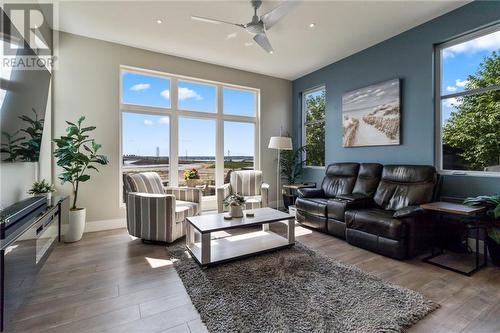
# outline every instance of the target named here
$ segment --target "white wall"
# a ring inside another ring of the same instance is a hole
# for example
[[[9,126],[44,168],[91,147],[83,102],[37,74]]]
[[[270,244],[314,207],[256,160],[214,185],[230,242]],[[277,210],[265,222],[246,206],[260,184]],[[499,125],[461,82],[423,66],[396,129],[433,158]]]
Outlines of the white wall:
[[[110,165],[101,168],[100,173],[93,173],[90,182],[82,183],[79,195],[79,206],[87,208],[87,221],[114,220],[125,217],[125,210],[119,206],[120,121],[119,106],[119,65],[124,65],[256,88],[261,89],[261,168],[264,173],[265,181],[271,184],[271,200],[276,197],[276,152],[266,148],[270,136],[279,134],[280,124],[286,131],[291,132],[291,118],[292,112],[291,85],[290,81],[190,60],[65,33],[59,33],[58,61],[54,78],[54,135],[59,136],[65,132],[65,120],[75,120],[83,114],[87,117],[86,124],[98,126],[93,135],[97,142],[103,145],[102,151],[110,160]],[[70,187],[64,187],[63,191],[69,193]]]

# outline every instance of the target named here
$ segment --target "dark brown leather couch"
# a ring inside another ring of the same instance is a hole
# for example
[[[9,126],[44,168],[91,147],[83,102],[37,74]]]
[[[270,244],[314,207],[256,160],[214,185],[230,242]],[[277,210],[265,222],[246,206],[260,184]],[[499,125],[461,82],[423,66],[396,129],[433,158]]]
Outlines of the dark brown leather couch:
[[[420,204],[432,201],[437,183],[437,172],[433,166],[404,165],[382,165],[374,163],[336,163],[328,166],[320,189],[300,189],[296,204],[298,222],[305,225],[347,240],[351,244],[398,259],[414,256],[427,247],[428,228],[421,214]]]

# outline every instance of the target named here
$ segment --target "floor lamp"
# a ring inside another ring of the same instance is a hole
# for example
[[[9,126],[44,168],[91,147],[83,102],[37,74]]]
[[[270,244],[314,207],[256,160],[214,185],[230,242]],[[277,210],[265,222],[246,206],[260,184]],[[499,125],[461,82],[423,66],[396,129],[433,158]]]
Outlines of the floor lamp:
[[[293,149],[292,145],[292,141],[290,137],[287,137],[278,136],[274,137],[271,137],[269,143],[268,148],[271,149],[276,149],[277,151],[278,156],[277,169],[277,194],[276,209],[280,208],[279,207],[280,183],[280,151],[283,150],[291,150]]]

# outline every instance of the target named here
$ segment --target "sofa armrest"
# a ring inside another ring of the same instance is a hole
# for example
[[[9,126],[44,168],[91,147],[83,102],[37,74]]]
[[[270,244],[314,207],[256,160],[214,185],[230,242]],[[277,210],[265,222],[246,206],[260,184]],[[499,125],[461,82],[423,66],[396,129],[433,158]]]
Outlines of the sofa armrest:
[[[262,208],[270,206],[269,205],[269,188],[270,188],[269,184],[265,183],[262,183],[261,188],[261,206]]]
[[[218,213],[223,213],[224,211],[224,207],[223,203],[225,199],[231,192],[231,185],[228,183],[218,187],[217,188],[216,194],[217,200]]]
[[[352,193],[350,194],[343,194],[336,196],[336,200],[337,199],[343,200],[351,202],[358,201],[366,201],[371,200],[371,197],[368,196],[360,193]]]
[[[303,198],[319,198],[324,197],[324,193],[322,189],[308,188],[302,188],[297,190],[298,197]]]
[[[418,207],[420,206],[410,206],[403,208],[396,211],[393,215],[393,217],[398,219],[411,217],[419,215],[423,213],[425,209]]]

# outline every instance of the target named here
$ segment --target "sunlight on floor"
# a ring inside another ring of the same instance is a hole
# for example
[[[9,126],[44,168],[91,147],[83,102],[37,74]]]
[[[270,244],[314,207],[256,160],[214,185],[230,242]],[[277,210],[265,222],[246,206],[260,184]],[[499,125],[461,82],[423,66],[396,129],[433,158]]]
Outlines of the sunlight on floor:
[[[156,268],[168,266],[173,265],[173,263],[177,260],[173,259],[175,260],[160,259],[156,258],[145,257],[146,260],[149,264],[151,268]]]
[[[295,236],[301,236],[308,235],[313,233],[313,231],[302,227],[296,227],[295,230]]]

